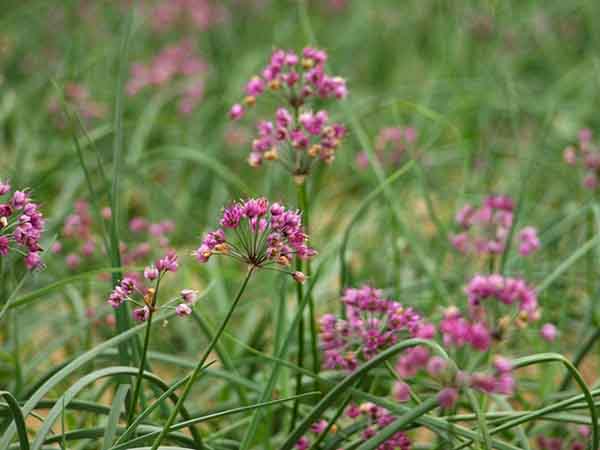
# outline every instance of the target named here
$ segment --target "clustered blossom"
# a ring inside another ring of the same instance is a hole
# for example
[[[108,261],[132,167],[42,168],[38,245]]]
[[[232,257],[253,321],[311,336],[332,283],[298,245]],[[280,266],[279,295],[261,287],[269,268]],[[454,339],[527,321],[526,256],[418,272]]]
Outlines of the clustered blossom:
[[[396,343],[403,337],[409,337],[432,338],[435,333],[434,327],[424,322],[420,315],[411,308],[404,307],[398,302],[383,297],[383,291],[368,286],[364,286],[358,289],[346,289],[341,301],[346,305],[347,320],[339,318],[331,314],[326,314],[320,318],[320,343],[325,353],[323,361],[324,367],[330,369],[341,369],[352,371],[356,369],[361,361],[369,360],[385,349]]]
[[[306,107],[308,102],[314,99],[344,99],[348,94],[346,82],[343,78],[326,74],[325,67],[327,52],[306,46],[300,55],[292,51],[276,50],[272,53],[269,63],[260,74],[253,77],[247,82],[245,90],[246,96],[242,104],[238,103],[231,107],[229,115],[232,120],[238,120],[243,117],[249,107],[253,107],[259,97],[267,92],[277,94],[277,100],[282,98],[288,104],[277,109],[274,121],[263,121],[258,124],[258,137],[254,140],[249,158],[250,165],[255,167],[260,165],[264,160],[278,160],[291,172],[296,175],[304,175],[308,173],[313,162],[317,158],[327,163],[333,162],[335,153],[346,133],[345,127],[338,123],[330,123],[327,111],[323,110],[314,111]]]
[[[152,265],[148,266],[144,269],[143,276],[144,280],[154,285],[154,287],[148,287],[131,277],[126,277],[117,285],[109,296],[107,302],[115,309],[121,306],[125,301],[129,301],[139,306],[132,311],[133,319],[140,322],[147,321],[157,310],[173,308],[178,316],[187,316],[191,314],[193,306],[197,299],[197,292],[189,289],[182,290],[179,296],[167,302],[159,307],[157,303],[157,294],[156,287],[165,274],[171,272],[176,272],[179,266],[177,256],[173,253],[169,253],[159,259]],[[141,297],[142,302],[137,301],[134,297]]]
[[[510,197],[501,195],[488,196],[480,207],[476,207],[467,203],[456,215],[455,221],[462,231],[451,236],[452,245],[463,254],[485,254],[494,255],[503,253],[506,247],[508,238],[512,228],[515,208],[514,202]],[[539,248],[540,244],[535,227],[527,226],[518,233],[519,245],[519,252],[521,256],[527,256],[533,253]]]
[[[68,82],[64,88],[64,101],[69,104],[84,121],[88,122],[105,117],[107,110],[106,105],[95,100],[86,86],[73,82]],[[52,114],[55,126],[61,129],[66,128],[67,124],[61,104],[61,98],[52,97],[48,105],[48,111]]]
[[[63,226],[62,239],[52,244],[51,251],[56,254],[65,253],[65,260],[67,267],[71,270],[75,270],[85,263],[89,264],[95,261],[95,257],[102,256],[103,247],[99,244],[100,238],[98,230],[90,210],[89,202],[79,199],[75,204],[74,212],[66,217]],[[135,263],[145,263],[155,247],[168,248],[169,244],[169,235],[174,231],[174,223],[168,219],[153,224],[143,217],[135,216],[129,223],[129,229],[133,237],[143,239],[143,241],[133,246],[129,246],[123,242],[120,243],[121,258],[124,265],[131,265]],[[109,220],[112,214],[109,207],[102,209],[102,219]],[[138,274],[126,274],[131,277],[137,279]]]
[[[155,5],[149,9],[148,13],[151,25],[154,30],[160,32],[165,32],[177,27],[186,26],[191,27],[199,31],[205,31],[209,29],[213,26],[224,22],[227,17],[227,11],[218,1],[200,0],[161,0]]]
[[[578,145],[571,145],[565,148],[563,155],[565,162],[569,165],[575,167],[579,166],[584,171],[584,175],[582,183],[584,187],[590,190],[596,190],[600,183],[600,149],[592,139],[592,131],[589,129],[582,129],[579,133],[579,140]]]
[[[416,130],[411,127],[402,128],[400,127],[385,127],[380,130],[377,136],[374,147],[375,155],[379,162],[385,166],[389,166],[394,167],[399,165],[405,158],[407,150],[415,143],[417,137]],[[356,164],[359,169],[365,169],[369,167],[369,162],[367,152],[363,150],[356,155]]]
[[[139,62],[133,64],[131,68],[131,75],[126,87],[127,95],[134,96],[148,86],[157,87],[164,87],[172,84],[177,80],[182,82],[183,86],[179,93],[179,100],[178,109],[181,114],[187,114],[191,113],[203,97],[204,91],[205,77],[208,70],[208,64],[200,57],[195,54],[191,40],[184,40],[175,44],[167,46],[163,49],[147,64]]]
[[[289,210],[279,203],[270,204],[266,198],[256,198],[234,203],[224,209],[220,222],[221,228],[206,234],[201,245],[194,254],[199,262],[206,263],[212,255],[228,255],[252,267],[263,268],[273,265],[285,268],[290,266],[294,258],[298,257],[303,260],[309,259],[316,255],[316,251],[308,246],[308,236],[303,232],[301,212]],[[301,283],[305,282],[305,276],[300,272],[289,272],[297,282]]]
[[[351,403],[346,409],[345,414],[345,420],[349,421],[347,429],[355,425],[359,425],[360,439],[358,442],[365,442],[373,437],[381,430],[396,420],[397,417],[393,416],[387,409],[370,402],[366,402],[361,404]],[[298,450],[307,450],[315,440],[327,430],[329,423],[325,420],[320,420],[311,425],[310,433],[301,437],[294,447]],[[398,431],[377,447],[377,450],[410,450],[411,446],[411,442],[408,436],[402,431]],[[337,425],[333,424],[331,428],[332,433],[338,429]],[[336,450],[344,450],[342,447]]]
[[[284,108],[278,108],[275,123],[268,121],[262,121],[257,125],[258,135],[253,141],[252,148],[249,158],[249,164],[254,167],[261,165],[262,161],[279,160],[292,171],[296,170],[293,165],[296,156],[301,156],[304,161],[302,171],[307,172],[316,158],[330,164],[334,160],[336,151],[346,132],[345,127],[338,123],[330,124],[328,113],[323,110],[316,112],[305,112],[300,115],[297,125],[291,112]],[[280,158],[280,153],[289,149],[290,159]]]
[[[574,430],[569,431],[563,427],[560,428],[560,437],[545,436],[543,435],[538,436],[535,441],[539,450],[585,450],[588,446],[590,440],[591,430],[589,426],[585,425],[580,425]]]
[[[6,257],[11,253],[22,255],[26,266],[29,270],[40,268],[42,264],[40,253],[42,249],[39,242],[45,227],[45,221],[37,203],[32,202],[28,191],[12,191],[9,183],[0,181],[0,257]]]
[[[471,313],[475,317],[481,317],[483,312],[483,302],[488,299],[497,300],[506,305],[516,305],[520,311],[520,320],[531,321],[539,319],[540,314],[538,308],[537,295],[535,289],[528,285],[526,281],[520,278],[505,277],[498,274],[492,274],[490,275],[475,275],[470,281],[465,290],[467,295]]]

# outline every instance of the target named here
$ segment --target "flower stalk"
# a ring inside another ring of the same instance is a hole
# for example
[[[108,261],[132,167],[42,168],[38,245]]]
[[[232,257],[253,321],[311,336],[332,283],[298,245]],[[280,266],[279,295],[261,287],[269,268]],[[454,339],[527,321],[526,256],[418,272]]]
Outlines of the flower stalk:
[[[183,391],[178,400],[174,408],[162,429],[161,432],[152,445],[151,450],[157,450],[167,434],[169,429],[174,422],[192,388],[208,357],[217,343],[232,316],[235,309],[241,298],[256,267],[250,264],[245,278],[230,308],[214,336],[202,355],[192,374],[186,384]]]

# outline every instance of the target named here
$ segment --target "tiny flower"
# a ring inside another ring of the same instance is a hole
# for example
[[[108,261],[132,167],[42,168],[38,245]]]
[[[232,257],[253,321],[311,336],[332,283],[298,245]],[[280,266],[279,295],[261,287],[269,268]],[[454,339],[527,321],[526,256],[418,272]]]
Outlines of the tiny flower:
[[[146,306],[139,308],[134,309],[132,313],[132,316],[134,320],[140,322],[144,322],[148,319],[150,314],[150,310],[148,306],[146,304]]]
[[[548,342],[553,342],[556,338],[558,333],[556,328],[554,324],[549,323],[545,323],[540,330],[540,336],[545,340]]]
[[[529,226],[522,229],[519,234],[519,238],[520,242],[519,247],[519,253],[523,256],[527,256],[534,252],[539,248],[540,244],[537,234],[537,230],[533,227]]]
[[[186,303],[180,303],[176,308],[176,314],[181,317],[191,315],[192,311],[191,307]]]
[[[241,118],[244,114],[244,110],[243,106],[239,104],[236,104],[232,106],[230,110],[229,115],[232,120],[237,120]]]
[[[300,284],[304,284],[306,280],[306,278],[305,274],[299,271],[295,271],[292,275],[293,279],[298,283]]]
[[[147,280],[152,281],[156,280],[159,276],[159,271],[156,266],[152,265],[147,267],[144,270],[144,276]]]
[[[196,301],[198,296],[198,292],[194,290],[189,289],[185,289],[181,291],[180,295],[183,301],[188,304],[194,304]]]
[[[443,388],[438,394],[437,398],[438,402],[443,409],[449,409],[453,408],[456,403],[458,399],[458,393],[457,389],[453,388]]]
[[[156,268],[160,272],[176,272],[178,268],[178,263],[176,254],[168,254],[156,262]]]
[[[400,381],[396,381],[393,386],[393,395],[394,399],[401,403],[410,401],[410,388],[406,382]]]

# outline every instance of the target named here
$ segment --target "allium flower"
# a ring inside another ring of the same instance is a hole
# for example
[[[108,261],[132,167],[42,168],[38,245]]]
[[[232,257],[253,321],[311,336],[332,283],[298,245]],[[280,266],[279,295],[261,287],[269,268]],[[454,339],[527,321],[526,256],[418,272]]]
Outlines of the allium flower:
[[[162,87],[173,84],[177,80],[183,81],[183,86],[179,91],[179,112],[183,115],[191,114],[204,95],[204,87],[206,75],[208,71],[208,65],[202,58],[195,54],[194,47],[191,40],[185,40],[163,48],[148,64],[137,62],[132,65],[130,78],[127,83],[126,90],[128,95],[134,96],[147,87]]]
[[[381,164],[385,166],[398,167],[405,158],[407,151],[415,142],[417,137],[416,130],[411,127],[402,128],[400,127],[387,127],[381,129],[378,134],[374,145],[375,155]],[[367,153],[361,150],[356,156],[356,164],[359,169],[366,169],[369,164]]]
[[[302,176],[308,174],[315,161],[320,160],[329,163],[333,161],[335,153],[346,133],[346,129],[342,124],[330,122],[328,112],[324,110],[314,110],[307,104],[313,99],[344,99],[347,94],[346,81],[342,78],[328,75],[325,71],[327,55],[324,51],[306,47],[300,56],[292,51],[276,50],[272,53],[269,64],[263,69],[262,73],[251,78],[246,85],[245,91],[246,95],[243,104],[237,103],[230,108],[229,117],[233,120],[239,120],[245,115],[247,108],[252,107],[259,97],[267,93],[276,94],[279,101],[282,97],[286,103],[278,108],[273,121],[263,121],[258,123],[258,136],[253,142],[249,160],[250,165],[254,167],[261,165],[263,161],[279,160],[293,175]]]
[[[196,301],[197,295],[195,291],[187,289],[183,290],[181,295],[168,301],[164,304],[159,306],[157,302],[157,297],[158,293],[156,289],[164,275],[169,272],[174,272],[178,269],[177,256],[173,253],[169,253],[152,264],[144,269],[144,279],[152,283],[154,287],[148,287],[139,281],[140,277],[126,277],[114,288],[107,301],[113,308],[119,308],[125,301],[129,301],[139,306],[132,311],[133,319],[140,322],[147,321],[154,313],[160,309],[175,309],[177,316],[186,316],[191,314],[193,305]],[[176,302],[178,306],[173,306]]]
[[[28,191],[12,191],[9,183],[0,181],[0,257],[7,257],[11,253],[23,256],[26,267],[31,270],[43,267],[40,255],[42,248],[39,242],[45,227],[45,221],[37,203],[32,202]]]
[[[554,428],[555,436],[549,435],[538,435],[535,441],[539,450],[584,450],[589,448],[591,430],[586,424],[573,429],[572,427],[558,426]]]
[[[506,305],[516,305],[520,313],[519,320],[532,321],[539,319],[539,313],[537,299],[537,295],[535,289],[527,284],[525,280],[518,278],[507,277],[497,274],[490,275],[475,275],[470,281],[465,289],[473,317],[480,317],[485,314],[483,307],[483,302],[489,299],[496,300]]]
[[[67,267],[71,270],[79,269],[83,265],[89,266],[97,263],[98,259],[104,257],[104,248],[100,245],[102,232],[101,223],[97,223],[92,216],[90,206],[87,201],[80,199],[75,202],[74,212],[66,217],[63,225],[61,241],[55,243],[51,249],[53,253],[58,254],[64,253]],[[131,265],[137,263],[146,263],[153,252],[153,248],[158,247],[167,248],[169,244],[169,234],[173,232],[173,223],[169,220],[153,223],[149,222],[145,217],[137,216],[130,219],[129,226],[130,235],[127,240],[135,241],[141,239],[142,241],[130,246],[121,241],[120,245],[121,257],[124,265]],[[102,219],[109,221],[112,215],[109,207],[102,209]],[[138,277],[138,273],[125,275],[134,278]]]
[[[455,388],[443,388],[438,394],[437,399],[441,407],[445,409],[452,409],[458,400],[459,396],[458,390]]]
[[[588,129],[582,129],[579,133],[579,140],[577,146],[571,145],[565,148],[563,154],[565,163],[571,166],[575,167],[579,166],[579,168],[583,173],[582,185],[589,190],[594,190],[598,187],[600,179],[600,149],[592,139],[592,131]]]
[[[91,94],[86,86],[72,82],[68,82],[64,88],[64,99],[77,113],[84,121],[89,122],[102,118],[106,115],[107,109],[105,105],[93,99]],[[62,129],[67,128],[67,123],[66,118],[63,113],[63,109],[61,105],[61,100],[56,97],[52,97],[48,105],[48,110],[52,117],[54,123],[57,128]]]
[[[227,10],[218,1],[200,0],[161,0],[148,11],[151,27],[158,32],[166,32],[176,27],[192,27],[199,31],[204,31],[212,27],[225,21],[227,17]]]
[[[381,290],[366,285],[359,289],[346,289],[342,301],[346,304],[347,321],[330,314],[323,315],[320,320],[320,342],[325,354],[323,360],[324,367],[330,369],[342,369],[351,371],[357,368],[361,360],[369,360],[385,349],[406,337],[412,337],[431,338],[436,331],[429,325],[425,323],[421,317],[410,308],[406,308],[396,301],[384,298]]]
[[[344,421],[348,423],[348,429],[352,429],[359,434],[359,438],[357,442],[364,442],[376,435],[381,430],[396,420],[397,417],[393,416],[388,410],[372,403],[367,402],[359,405],[352,402],[347,408]],[[323,420],[319,420],[311,425],[309,434],[302,436],[295,445],[296,450],[307,450],[322,433],[326,430],[329,425],[327,421]],[[410,438],[400,430],[376,448],[379,450],[409,450],[411,446]],[[335,424],[331,428],[333,433],[339,427]]]
[[[558,332],[556,326],[550,323],[545,323],[540,330],[540,335],[544,340],[548,342],[552,342],[556,339]]]
[[[509,197],[498,195],[487,197],[482,205],[478,207],[467,204],[456,214],[455,221],[462,231],[451,236],[450,239],[453,246],[460,252],[464,254],[487,254],[492,255],[504,253],[513,222],[514,201]],[[540,245],[535,227],[527,226],[520,231],[519,236],[520,243],[519,252],[522,256],[527,256],[533,253],[538,249]]]
[[[305,260],[309,259],[316,255],[316,251],[308,246],[308,236],[304,233],[301,222],[301,212],[289,210],[277,203],[270,204],[266,198],[257,198],[233,203],[224,209],[220,223],[222,227],[205,235],[201,245],[194,254],[199,262],[206,263],[212,255],[223,255],[230,256],[250,266],[261,268],[270,268],[288,273],[299,283],[304,283],[305,277],[301,272],[293,272],[282,269],[290,266],[295,257]]]

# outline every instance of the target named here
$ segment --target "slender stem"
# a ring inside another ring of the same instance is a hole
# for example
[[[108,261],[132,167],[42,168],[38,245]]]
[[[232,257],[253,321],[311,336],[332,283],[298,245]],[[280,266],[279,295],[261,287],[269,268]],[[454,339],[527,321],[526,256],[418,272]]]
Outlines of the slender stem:
[[[186,384],[183,391],[170,415],[160,433],[152,445],[151,450],[157,450],[160,445],[166,436],[171,426],[174,422],[197,377],[201,371],[208,357],[217,343],[220,337],[227,325],[248,283],[256,266],[250,266],[246,276],[227,314],[208,346],[202,355],[192,374]]]
[[[309,323],[311,336],[312,368],[314,373],[319,373],[320,365],[317,336],[314,301],[312,293],[309,293],[309,299],[308,303],[309,313]],[[303,213],[303,222],[306,234],[310,236],[310,206],[307,193],[306,180],[299,187],[299,201],[300,207]],[[311,263],[310,259],[305,262],[305,270],[307,277],[311,276]],[[316,384],[314,388],[318,388]]]
[[[146,323],[145,335],[142,353],[140,362],[139,369],[134,389],[131,400],[131,405],[128,416],[127,423],[129,426],[132,423],[136,409],[142,382],[144,369],[145,369],[146,362],[147,352],[149,345],[153,315],[153,311],[150,310],[148,319]]]

